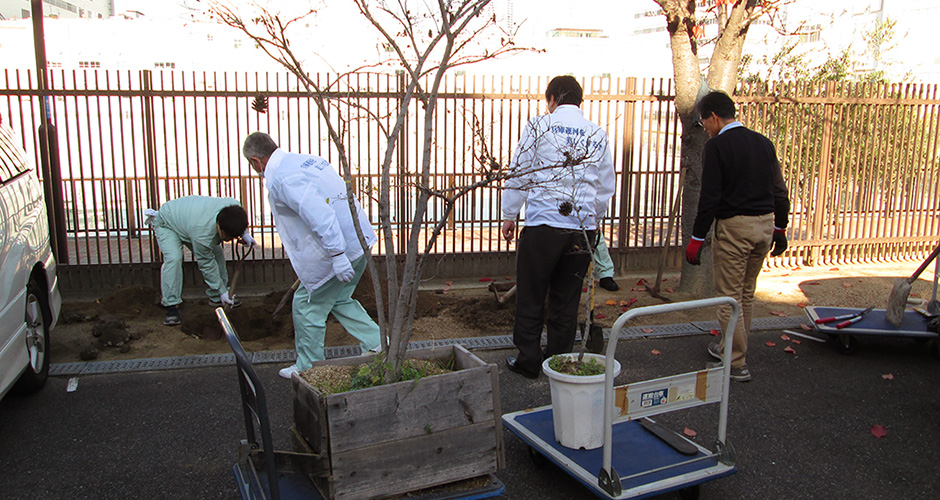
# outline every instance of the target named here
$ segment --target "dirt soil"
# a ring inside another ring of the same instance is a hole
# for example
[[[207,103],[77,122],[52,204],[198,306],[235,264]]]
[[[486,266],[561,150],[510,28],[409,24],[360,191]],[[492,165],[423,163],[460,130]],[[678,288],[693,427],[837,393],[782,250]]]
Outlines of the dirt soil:
[[[163,326],[164,309],[159,306],[159,289],[141,286],[119,287],[107,295],[85,301],[70,300],[65,303],[58,324],[52,335],[52,363],[61,363],[88,360],[110,360],[222,353],[231,352],[218,324],[214,307],[205,299],[187,299],[181,308],[182,325],[174,327]],[[754,317],[789,316],[806,317],[802,308],[807,306],[868,307],[885,308],[894,281],[913,273],[920,262],[899,263],[813,268],[781,268],[765,270],[759,279]],[[515,307],[514,299],[500,305],[487,287],[491,278],[428,283],[420,293],[412,340],[511,335]],[[287,289],[258,296],[238,295],[243,305],[227,312],[247,351],[294,349],[290,302],[275,316],[271,316]],[[624,312],[632,308],[663,303],[661,299],[651,296],[644,284],[652,285],[656,272],[617,277],[621,289],[614,293],[596,287],[595,320],[607,328]],[[669,324],[715,319],[714,310],[701,309],[639,318],[642,325]],[[356,345],[357,341],[332,318],[327,322],[326,346]],[[678,292],[678,274],[665,274],[660,293],[674,302],[699,298]],[[354,295],[374,318],[376,309],[370,280],[365,276]],[[929,299],[932,293],[932,274],[929,269],[913,285],[911,297]],[[509,280],[505,276],[491,279],[501,283]]]

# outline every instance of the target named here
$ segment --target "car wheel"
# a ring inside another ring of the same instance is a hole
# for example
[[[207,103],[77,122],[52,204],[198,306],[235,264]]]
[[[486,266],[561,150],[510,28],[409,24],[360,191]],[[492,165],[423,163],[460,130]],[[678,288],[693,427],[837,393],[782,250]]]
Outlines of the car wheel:
[[[26,344],[28,359],[27,367],[13,388],[13,392],[20,394],[28,394],[38,391],[45,383],[48,376],[50,361],[49,350],[49,330],[47,318],[51,316],[47,302],[47,295],[35,280],[31,280],[27,287],[25,315],[26,329]]]

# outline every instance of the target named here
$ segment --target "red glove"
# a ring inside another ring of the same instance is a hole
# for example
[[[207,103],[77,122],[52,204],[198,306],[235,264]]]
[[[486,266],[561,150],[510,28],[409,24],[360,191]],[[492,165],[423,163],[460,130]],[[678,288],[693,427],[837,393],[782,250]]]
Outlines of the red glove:
[[[779,229],[775,228],[772,235],[771,252],[771,256],[777,256],[782,254],[788,247],[788,241],[785,229]]]
[[[699,256],[703,242],[703,240],[699,240],[692,238],[686,248],[685,258],[688,263],[694,265],[700,265],[700,260]]]

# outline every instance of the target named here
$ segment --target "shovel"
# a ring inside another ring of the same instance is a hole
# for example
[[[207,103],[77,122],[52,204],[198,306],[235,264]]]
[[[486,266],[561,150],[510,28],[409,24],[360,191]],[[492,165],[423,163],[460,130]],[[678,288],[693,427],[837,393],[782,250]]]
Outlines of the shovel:
[[[904,313],[909,295],[911,291],[911,285],[934,259],[940,254],[940,245],[938,245],[914,273],[908,278],[899,279],[894,285],[890,293],[886,310],[886,320],[895,326],[900,326],[903,319]]]
[[[240,255],[235,267],[228,289],[230,298],[234,301],[235,299],[235,295],[234,291],[246,257],[254,249],[251,247],[247,247]],[[231,310],[234,306],[226,305],[225,310]]]
[[[287,291],[284,295],[272,314],[272,318],[276,317],[278,313],[286,304],[288,300],[298,288],[301,282],[298,278]]]
[[[602,354],[604,346],[603,331],[602,327],[594,323],[594,292],[595,286],[590,286],[590,297],[589,326],[585,333],[585,324],[581,323],[581,332],[585,348],[588,352],[596,354]],[[593,260],[586,275],[593,279]]]

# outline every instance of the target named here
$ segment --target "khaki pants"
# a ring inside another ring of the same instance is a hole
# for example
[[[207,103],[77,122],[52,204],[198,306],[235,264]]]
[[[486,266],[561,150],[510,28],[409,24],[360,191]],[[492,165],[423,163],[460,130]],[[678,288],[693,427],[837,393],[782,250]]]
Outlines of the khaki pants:
[[[740,367],[746,365],[747,346],[751,323],[756,281],[771,245],[773,229],[774,215],[772,213],[758,216],[737,216],[716,221],[713,238],[713,256],[716,294],[735,298],[741,305],[741,315],[734,331],[732,350],[732,367]],[[722,331],[726,333],[732,310],[731,306],[721,306],[717,311]]]

